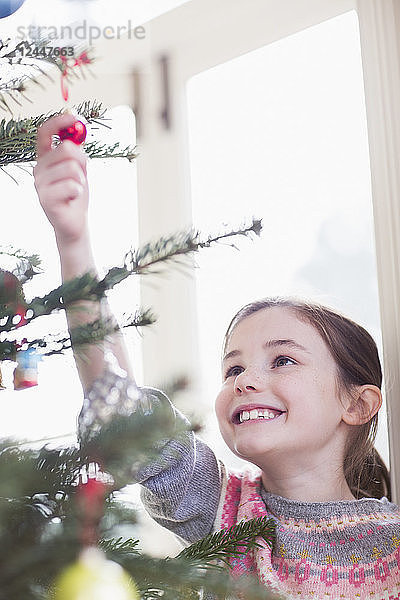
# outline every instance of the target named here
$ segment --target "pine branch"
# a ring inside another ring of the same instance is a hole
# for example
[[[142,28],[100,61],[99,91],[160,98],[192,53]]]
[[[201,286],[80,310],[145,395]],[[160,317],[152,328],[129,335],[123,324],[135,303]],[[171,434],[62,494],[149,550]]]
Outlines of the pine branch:
[[[210,236],[203,241],[200,238],[200,233],[194,230],[173,235],[148,244],[136,251],[130,250],[125,257],[125,267],[112,267],[102,280],[98,281],[96,277],[89,273],[83,275],[63,284],[43,297],[37,297],[27,304],[26,325],[39,316],[48,315],[78,301],[86,300],[93,301],[100,300],[107,291],[131,275],[138,274],[158,273],[154,269],[155,265],[175,261],[181,257],[198,251],[203,248],[209,247],[223,239],[238,235],[250,237],[254,234],[260,235],[262,227],[261,220],[253,219],[251,225],[215,236]],[[9,310],[4,310],[0,308],[0,332],[9,332],[18,328],[13,322],[14,314]]]
[[[68,304],[78,300],[93,300],[100,299],[104,293],[96,292],[98,282],[96,277],[89,273],[64,284],[53,290],[48,294],[42,297],[36,297],[26,305],[26,324],[28,324],[34,319],[40,316],[48,315],[56,311],[62,310]],[[0,332],[11,332],[19,327],[12,322],[15,315],[12,310],[7,308],[2,310],[1,305],[0,308]],[[2,324],[1,320],[5,320]]]
[[[85,144],[84,148],[86,153],[92,158],[126,158],[129,162],[133,162],[138,155],[139,154],[135,151],[135,147],[129,146],[122,148],[117,142],[111,146],[97,142],[91,142]]]
[[[120,327],[118,323],[113,319],[106,321],[99,319],[86,325],[77,327],[72,330],[70,339],[71,345],[75,348],[82,345],[99,342],[106,338],[109,335],[118,331]],[[142,311],[138,311],[132,316],[126,319],[121,325],[122,328],[133,327],[137,328],[146,326],[154,323],[156,320],[150,309]]]
[[[63,334],[49,334],[40,339],[26,340],[23,345],[22,349],[28,349],[33,348],[38,350],[46,348],[47,352],[41,352],[41,356],[45,357],[55,355],[59,355],[73,348],[79,351],[79,347],[88,344],[94,344],[103,340],[113,333],[119,331],[120,327],[124,328],[131,327],[140,328],[154,323],[156,320],[151,310],[137,311],[134,315],[125,319],[120,325],[113,320],[106,321],[99,319],[92,322],[84,326],[80,326],[71,330],[70,336]],[[11,356],[11,346],[9,349],[5,341],[3,347],[0,341],[0,357],[2,357],[2,352],[6,352]]]
[[[134,554],[139,554],[139,551],[137,547],[140,541],[135,539],[129,538],[124,540],[120,536],[117,540],[113,539],[103,539],[99,541],[99,546],[102,550],[108,554],[129,555]]]
[[[120,563],[131,575],[135,580],[138,586],[142,600],[153,600],[161,598],[165,600],[198,600],[205,597],[203,592],[221,600],[244,600],[277,600],[270,590],[258,583],[254,577],[242,577],[238,580],[233,579],[227,569],[217,569],[210,567],[202,567],[190,561],[181,559],[156,559],[144,556],[127,557],[113,555],[109,557]]]
[[[15,103],[21,107],[20,97],[30,100],[25,95],[28,83],[38,85],[44,89],[42,79],[46,78],[53,84],[54,80],[47,71],[45,67],[55,67],[62,73],[65,67],[61,56],[52,51],[55,39],[44,38],[39,40],[27,40],[19,41],[10,39],[0,42],[0,66],[8,65],[11,76],[1,76],[0,81],[0,108],[12,114],[11,106]],[[88,64],[78,64],[79,75],[76,68],[72,69],[73,77],[67,76],[68,82],[72,82],[73,78],[78,79],[85,76],[85,69],[89,71],[88,65],[92,63],[94,59],[89,54],[89,50],[79,45],[70,45],[73,50],[73,58],[79,57],[84,51]],[[60,47],[64,46],[61,40]]]
[[[115,414],[115,408],[108,406],[103,407],[103,413],[112,414],[111,420],[107,423],[106,416],[101,416],[91,424],[86,436],[81,441],[81,455],[83,460],[89,463],[94,461],[100,463],[105,471],[111,475],[114,481],[113,489],[116,490],[132,482],[132,475],[138,468],[142,468],[152,462],[162,468],[178,456],[177,451],[166,446],[164,455],[164,447],[167,441],[174,440],[178,441],[182,444],[188,444],[187,432],[192,430],[191,426],[182,422],[177,422],[169,405],[155,404],[151,407],[151,417],[145,414],[139,399],[136,411],[128,410],[130,416]]]
[[[129,272],[141,274],[148,272],[154,265],[166,262],[172,259],[176,261],[179,255],[188,255],[219,242],[224,239],[238,235],[250,237],[254,234],[259,236],[262,229],[262,220],[253,218],[251,225],[247,225],[243,224],[239,229],[228,231],[214,236],[210,236],[204,240],[199,239],[201,234],[198,230],[193,229],[175,234],[168,237],[162,237],[155,241],[147,244],[143,247],[136,251],[132,250],[127,253],[125,257],[125,267]],[[110,271],[104,279],[106,283],[111,275]]]
[[[272,548],[275,538],[275,521],[265,516],[247,521],[243,521],[232,527],[210,535],[185,549],[177,557],[197,561],[203,565],[209,566],[211,562],[216,560],[228,563],[230,557],[245,554],[251,549],[261,547],[256,539],[261,537]]]
[[[147,559],[139,555],[132,560],[116,556],[110,556],[121,563],[132,574],[139,586],[142,600],[152,600],[159,598],[170,600],[180,600],[199,599],[201,590],[218,595],[218,598],[246,598],[246,600],[271,600],[275,598],[268,589],[262,586],[253,578],[241,577],[239,581],[232,579],[228,570],[218,563],[228,564],[230,558],[246,553],[260,546],[256,539],[262,537],[271,548],[275,539],[275,522],[267,516],[240,523],[231,528],[206,537],[182,551],[175,559],[158,560],[149,574]]]
[[[28,163],[36,160],[36,140],[38,127],[48,119],[62,113],[62,111],[56,111],[40,115],[35,117],[17,120],[10,120],[2,119],[0,123],[0,168],[17,163]],[[95,142],[90,142],[83,147],[90,158],[112,158],[121,157],[133,161],[137,155],[134,146],[122,147],[117,143],[109,146]],[[83,117],[89,124],[95,123],[107,127],[105,113],[101,103],[94,101],[85,101],[74,107],[77,113]]]
[[[133,457],[154,460],[154,445],[158,443],[158,450],[155,454],[160,461],[160,440],[179,436],[174,418],[167,418],[163,410],[149,418],[136,414],[134,419],[129,418],[115,420],[98,434],[95,442],[80,448],[24,450],[7,440],[0,441],[0,600],[42,600],[47,597],[48,587],[60,571],[76,559],[79,548],[79,515],[76,510],[75,498],[77,477],[82,468],[91,458],[96,445],[107,469],[113,476],[116,490],[128,480],[119,477],[120,470],[126,470],[130,482]],[[200,598],[200,590],[205,590],[222,598],[254,600],[273,600],[270,592],[255,581],[242,578],[238,581],[231,580],[228,571],[211,566],[211,559],[220,559],[223,552],[230,551],[233,557],[237,549],[233,539],[235,533],[232,528],[228,544],[215,537],[216,549],[211,548],[211,539],[193,545],[175,559],[156,559],[138,553],[136,539],[111,538],[103,535],[100,545],[106,552],[109,558],[118,562],[131,574],[139,587],[142,599],[185,600]],[[122,523],[134,522],[134,511],[115,500],[111,491],[101,526],[109,529]],[[269,536],[267,523],[257,518],[252,527],[250,522],[236,526],[237,543],[256,548],[258,536]]]
[[[38,254],[33,254],[31,255],[21,249],[16,249],[11,246],[2,248],[0,245],[0,256],[6,256],[17,260],[17,263],[12,272],[19,280],[23,284],[30,280],[33,276],[42,272],[40,268],[41,260]]]
[[[59,493],[63,497],[74,485],[83,462],[79,449],[73,448],[52,450],[45,447],[38,450],[23,449],[11,440],[0,440],[0,498],[6,498],[33,499],[44,493],[54,500]]]
[[[79,546],[79,517],[74,499],[76,494],[78,475],[84,465],[91,461],[97,443],[97,454],[101,454],[103,463],[114,477],[115,489],[131,480],[132,463],[135,459],[152,460],[160,453],[153,448],[164,437],[171,439],[182,433],[171,412],[168,419],[162,410],[155,412],[151,418],[138,414],[133,418],[117,419],[106,426],[90,444],[83,443],[81,448],[25,450],[14,445],[12,440],[0,440],[0,600],[41,600],[47,596],[46,590],[58,572],[76,557]],[[131,560],[136,556],[134,540],[122,540],[108,541],[106,537],[104,543],[108,552],[125,560]],[[121,525],[121,510],[116,508],[116,502],[111,498],[107,503],[103,521]],[[123,506],[126,511],[125,522],[134,522],[134,510],[129,511]],[[153,567],[151,560],[144,558],[142,562],[147,563],[148,570]],[[116,518],[110,519],[110,511]],[[120,473],[126,472],[122,479]]]

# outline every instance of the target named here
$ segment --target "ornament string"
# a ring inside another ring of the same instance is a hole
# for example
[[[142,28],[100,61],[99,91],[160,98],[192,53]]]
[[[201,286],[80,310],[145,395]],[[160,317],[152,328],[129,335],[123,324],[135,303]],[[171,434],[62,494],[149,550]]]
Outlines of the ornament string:
[[[61,86],[61,92],[64,100],[67,104],[69,99],[68,79],[72,70],[76,67],[81,67],[87,65],[91,63],[86,51],[84,51],[76,58],[75,58],[73,64],[70,59],[64,56],[60,56],[62,63]]]
[[[77,67],[81,68],[91,62],[85,50],[76,58],[72,60],[64,56],[61,56],[62,65],[61,78],[61,93],[66,105],[66,112],[73,113],[69,105],[69,92],[68,83],[69,77],[73,69]],[[84,123],[80,120],[76,120],[74,124],[67,128],[61,129],[58,133],[61,141],[68,139],[79,145],[83,143],[86,138],[87,131]]]

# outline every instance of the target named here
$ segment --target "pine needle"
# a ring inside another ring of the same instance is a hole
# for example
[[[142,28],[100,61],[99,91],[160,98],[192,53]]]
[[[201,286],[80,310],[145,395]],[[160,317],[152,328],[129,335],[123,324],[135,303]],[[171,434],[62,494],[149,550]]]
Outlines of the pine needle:
[[[17,71],[17,75],[11,78],[3,77],[0,78],[0,93],[3,99],[2,103],[11,114],[13,113],[3,98],[6,94],[14,103],[21,104],[16,96],[22,95],[29,83],[37,85],[44,89],[44,86],[38,77],[45,78],[52,82],[54,81],[50,74],[41,65],[49,67],[55,67],[60,71],[64,70],[64,66],[61,57],[49,52],[49,47],[53,45],[54,39],[43,38],[38,40],[30,40],[26,39],[19,42],[15,39],[9,39],[0,41],[0,64],[7,65]],[[74,55],[79,56],[84,50],[91,64],[94,59],[89,56],[90,51],[80,45],[73,45],[74,51]],[[81,64],[79,68],[73,70],[74,79],[85,78],[84,68],[89,66]],[[62,39],[59,45],[63,46]]]
[[[147,244],[136,250],[131,250],[125,255],[123,267],[112,267],[100,282],[93,274],[87,273],[63,284],[42,297],[35,297],[25,305],[25,326],[38,317],[51,314],[82,301],[98,301],[111,289],[131,275],[155,274],[157,266],[177,262],[180,266],[192,267],[191,255],[220,241],[238,235],[248,237],[260,234],[262,227],[261,220],[253,218],[252,224],[202,239],[200,232],[193,229],[168,236]],[[48,356],[70,350],[73,343],[76,348],[89,343],[97,343],[119,329],[114,323],[98,320],[71,331],[72,339],[66,334],[51,335],[38,339],[26,339],[24,349],[33,348],[40,349],[42,354]],[[14,257],[21,262],[17,275],[23,283],[39,271],[40,260],[37,255],[28,256],[21,250],[3,250],[4,254]],[[140,328],[154,323],[156,318],[151,309],[143,309],[125,321],[121,326]],[[0,305],[0,333],[8,333],[18,329],[18,323],[14,323],[15,311],[8,306]],[[8,360],[15,355],[15,343],[4,338],[0,343],[0,360]],[[182,262],[183,258],[187,261],[186,265]]]
[[[225,563],[229,563],[229,558],[239,555],[245,554],[253,548],[258,548],[262,546],[255,540],[261,537],[272,548],[275,538],[275,523],[273,519],[264,516],[247,521],[243,521],[228,529],[224,529],[216,533],[211,534],[198,542],[186,548],[179,554],[177,558],[183,558],[197,561],[209,566],[212,561],[221,561]]]
[[[116,553],[121,554],[127,555],[132,554],[139,554],[139,551],[137,547],[140,541],[132,538],[123,539],[121,536],[117,539],[101,539],[98,546],[108,554]]]

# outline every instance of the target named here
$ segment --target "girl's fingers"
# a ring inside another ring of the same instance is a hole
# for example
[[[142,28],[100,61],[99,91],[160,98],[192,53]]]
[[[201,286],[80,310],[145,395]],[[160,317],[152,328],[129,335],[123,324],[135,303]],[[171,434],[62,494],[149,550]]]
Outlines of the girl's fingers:
[[[38,129],[37,136],[37,157],[40,158],[50,151],[52,147],[52,136],[58,134],[58,130],[71,126],[76,120],[75,116],[67,113],[49,119],[42,124]]]
[[[83,186],[85,183],[85,174],[80,163],[72,159],[63,161],[62,163],[56,163],[46,169],[39,171],[35,175],[38,185],[49,185],[67,179],[74,179]]]
[[[58,134],[59,130],[71,126],[76,120],[76,116],[69,114],[65,114],[51,118],[43,123],[38,129],[37,136],[37,157],[38,161],[34,171],[35,177],[40,174],[41,170],[68,159],[75,159],[80,164],[85,177],[87,173],[87,156],[80,145],[78,146],[69,140],[65,140],[55,148],[52,147],[52,143],[53,135]]]
[[[73,200],[81,196],[84,190],[84,186],[78,182],[74,179],[66,179],[51,185],[51,203],[53,206],[57,206],[64,202]],[[43,196],[47,195],[45,188],[43,191]]]
[[[66,140],[59,144],[56,148],[52,148],[48,153],[39,158],[37,164],[47,168],[57,163],[59,163],[67,159],[73,159],[78,161],[81,165],[82,169],[86,170],[87,156],[81,147],[76,145],[71,140]]]
[[[66,140],[61,143],[43,158],[43,162],[48,166],[55,163],[59,162],[68,158],[72,158],[79,161],[83,167],[85,163],[86,165],[87,156],[83,150],[82,147],[77,145],[70,140]]]

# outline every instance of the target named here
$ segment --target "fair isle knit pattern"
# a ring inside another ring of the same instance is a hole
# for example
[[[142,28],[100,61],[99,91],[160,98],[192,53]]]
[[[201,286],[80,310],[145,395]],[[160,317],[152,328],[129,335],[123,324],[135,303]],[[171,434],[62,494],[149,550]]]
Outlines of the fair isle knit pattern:
[[[231,560],[234,576],[253,572],[262,583],[290,599],[317,600],[400,600],[400,509],[385,498],[379,500],[370,498],[351,501],[315,502],[308,503],[288,499],[266,492],[261,485],[261,475],[252,473],[225,473],[219,508],[214,529],[217,530],[231,526],[241,521],[266,515],[272,517],[276,524],[276,541],[272,552],[263,540],[258,540],[262,546],[243,557]]]

